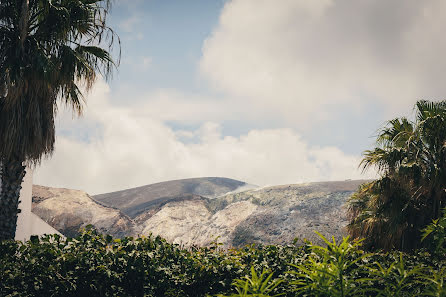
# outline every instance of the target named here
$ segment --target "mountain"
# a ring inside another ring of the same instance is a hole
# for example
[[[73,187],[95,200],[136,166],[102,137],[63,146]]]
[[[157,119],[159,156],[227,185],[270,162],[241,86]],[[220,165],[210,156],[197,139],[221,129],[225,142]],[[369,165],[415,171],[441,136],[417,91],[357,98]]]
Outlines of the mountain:
[[[187,245],[208,245],[216,240],[226,247],[257,243],[267,244],[292,242],[294,238],[305,238],[315,241],[320,241],[313,231],[318,231],[327,236],[334,236],[338,238],[345,234],[345,228],[347,222],[345,202],[364,180],[354,181],[324,182],[275,186],[262,188],[258,188],[236,180],[212,177],[171,181],[90,197],[85,192],[63,189],[57,189],[35,186],[37,191],[33,192],[33,212],[40,216],[52,226],[69,236],[74,233],[76,227],[91,224],[101,231],[117,237],[128,235],[147,235],[151,233],[161,236],[172,242]]]
[[[133,235],[137,233],[134,222],[120,211],[120,210],[101,205],[96,202],[86,193],[82,191],[67,189],[60,189],[34,185],[32,192],[32,212],[37,215],[53,227],[66,236],[74,236],[79,233],[79,229],[91,224],[99,231],[112,234],[117,237],[121,237]]]
[[[205,177],[203,178],[194,178],[168,181],[120,191],[93,196],[94,199],[104,205],[116,208],[133,218],[142,213],[159,207],[168,203],[191,198],[195,196],[200,196],[210,198],[214,198],[226,193],[234,191],[241,188],[251,188],[256,187],[240,181],[227,178],[215,177]]]
[[[338,238],[346,234],[345,227],[348,223],[346,212],[346,202],[364,180],[357,181],[325,182],[276,186],[223,196],[211,201],[210,206],[214,211],[218,211],[236,203],[247,202],[257,206],[256,210],[238,225],[232,235],[231,242],[232,246],[241,246],[248,243],[260,243],[264,244],[283,243],[290,243],[296,238],[301,240],[306,239],[319,242],[320,238],[313,231],[317,231],[326,236],[334,236]]]

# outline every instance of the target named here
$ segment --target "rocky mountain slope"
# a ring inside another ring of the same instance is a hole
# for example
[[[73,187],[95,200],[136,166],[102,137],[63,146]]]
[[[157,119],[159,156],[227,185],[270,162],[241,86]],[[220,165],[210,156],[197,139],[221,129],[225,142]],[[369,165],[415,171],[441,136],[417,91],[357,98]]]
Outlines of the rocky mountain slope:
[[[33,185],[32,212],[40,217],[54,228],[67,236],[74,236],[78,233],[80,228],[83,228],[90,224],[100,231],[106,233],[110,233],[117,237],[122,237],[136,234],[135,225],[133,221],[119,210],[100,205],[96,202],[85,192],[76,190],[51,188],[42,186]]]
[[[250,243],[290,243],[296,237],[318,241],[315,230],[325,235],[338,237],[342,236],[347,223],[345,202],[363,181],[326,182],[276,186],[243,190],[249,187],[245,183],[229,179],[215,178],[201,178],[167,182],[91,197],[84,192],[64,189],[54,189],[36,186],[33,195],[33,211],[54,227],[69,236],[75,233],[76,228],[90,223],[101,231],[117,236],[147,234],[160,235],[172,242],[187,245],[207,245],[216,240],[226,247],[239,246]]]
[[[186,197],[191,197],[195,195],[209,198],[213,198],[238,189],[246,189],[256,187],[240,181],[227,178],[215,177],[206,177],[202,178],[196,178],[168,181],[149,185],[120,191],[97,195],[92,198],[104,205],[113,207],[119,209],[129,216],[134,217],[146,211],[157,208],[167,203],[183,200]]]
[[[340,237],[345,234],[345,227],[348,222],[346,214],[346,201],[363,181],[345,181],[341,182],[327,182],[303,184],[276,186],[234,194],[230,194],[210,201],[211,209],[217,211],[235,203],[249,202],[257,206],[256,210],[236,227],[232,235],[231,245],[238,246],[255,242],[264,244],[283,243],[290,243],[295,238],[306,239],[319,242],[319,238],[314,231],[318,231],[325,236],[330,236]]]

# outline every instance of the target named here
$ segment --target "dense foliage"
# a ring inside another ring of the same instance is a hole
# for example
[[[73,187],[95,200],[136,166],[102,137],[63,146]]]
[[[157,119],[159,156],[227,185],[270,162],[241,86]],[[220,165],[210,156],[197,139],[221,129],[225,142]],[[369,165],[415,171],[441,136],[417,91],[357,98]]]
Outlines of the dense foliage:
[[[352,218],[349,228],[349,232],[353,237],[366,238],[365,245],[369,248],[411,250],[419,247],[422,229],[433,220],[438,219],[441,215],[441,210],[446,204],[446,101],[435,102],[419,101],[415,107],[415,119],[411,120],[404,117],[393,119],[381,130],[377,138],[377,147],[372,150],[366,151],[362,164],[364,169],[375,167],[382,176],[377,180],[362,186],[356,194],[350,199],[350,211]]]
[[[25,243],[6,241],[0,242],[0,296],[217,296],[407,296],[416,296],[423,293],[432,296],[445,296],[446,288],[443,284],[445,262],[425,252],[412,255],[393,253],[366,253],[360,249],[360,242],[346,239],[338,243],[326,240],[326,246],[319,246],[308,243],[302,246],[247,246],[241,249],[223,250],[216,245],[206,248],[185,248],[168,243],[159,237],[113,239],[109,236],[100,235],[93,230],[88,230],[76,238],[63,238],[57,235],[33,238]]]

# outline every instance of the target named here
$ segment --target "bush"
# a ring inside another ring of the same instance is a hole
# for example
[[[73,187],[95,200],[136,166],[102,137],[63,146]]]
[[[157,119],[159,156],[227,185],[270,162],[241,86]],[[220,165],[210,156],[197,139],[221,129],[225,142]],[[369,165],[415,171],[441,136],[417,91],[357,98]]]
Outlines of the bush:
[[[444,261],[432,257],[429,253],[421,251],[415,254],[383,253],[366,254],[362,250],[359,242],[346,239],[338,243],[324,239],[327,246],[314,245],[309,242],[302,246],[292,245],[282,246],[278,245],[262,246],[250,245],[240,249],[223,250],[217,245],[205,248],[185,248],[167,242],[159,237],[126,238],[117,239],[99,234],[94,230],[88,229],[76,238],[63,238],[57,235],[33,237],[26,243],[6,241],[0,243],[0,296],[183,296],[391,296],[412,296],[416,295],[445,296],[444,279],[446,275]]]

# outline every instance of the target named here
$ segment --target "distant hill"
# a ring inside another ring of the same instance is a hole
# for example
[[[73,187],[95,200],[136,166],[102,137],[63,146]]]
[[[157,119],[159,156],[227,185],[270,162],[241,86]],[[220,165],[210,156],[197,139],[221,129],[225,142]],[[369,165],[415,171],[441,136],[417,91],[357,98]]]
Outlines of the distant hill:
[[[338,238],[345,234],[345,227],[348,222],[346,214],[346,202],[351,195],[365,180],[307,183],[255,188],[243,182],[225,178],[211,178],[188,179],[165,182],[91,197],[80,191],[33,186],[33,211],[48,223],[65,235],[73,236],[78,228],[92,223],[99,231],[118,237],[129,235],[135,236],[152,234],[159,235],[174,243],[205,246],[218,239],[225,247],[240,246],[251,243],[270,244],[284,244],[292,242],[293,238],[308,239],[318,242],[319,240],[314,231]]]
[[[202,178],[195,178],[167,181],[120,191],[102,194],[93,196],[92,198],[103,205],[119,209],[124,213],[133,218],[142,213],[159,207],[169,202],[179,201],[185,199],[197,198],[199,196],[207,198],[214,198],[226,193],[234,191],[241,188],[249,189],[256,188],[244,182],[228,178],[214,177],[204,177]]]
[[[81,228],[91,224],[100,232],[112,234],[117,237],[131,236],[137,233],[134,222],[127,216],[117,209],[103,206],[97,203],[85,192],[76,190],[53,188],[35,185],[34,184],[32,196],[32,212],[40,217],[58,231],[67,236],[76,236]]]
[[[232,233],[230,241],[232,246],[241,246],[251,243],[273,244],[278,243],[290,243],[296,238],[301,240],[306,239],[320,243],[320,239],[313,231],[317,231],[326,236],[339,238],[347,234],[345,228],[348,223],[346,203],[349,198],[358,188],[362,184],[369,181],[365,180],[349,180],[347,181],[321,182],[275,186],[226,195],[210,201],[210,209],[216,212],[238,202],[249,202],[258,207],[247,218],[238,224]]]

